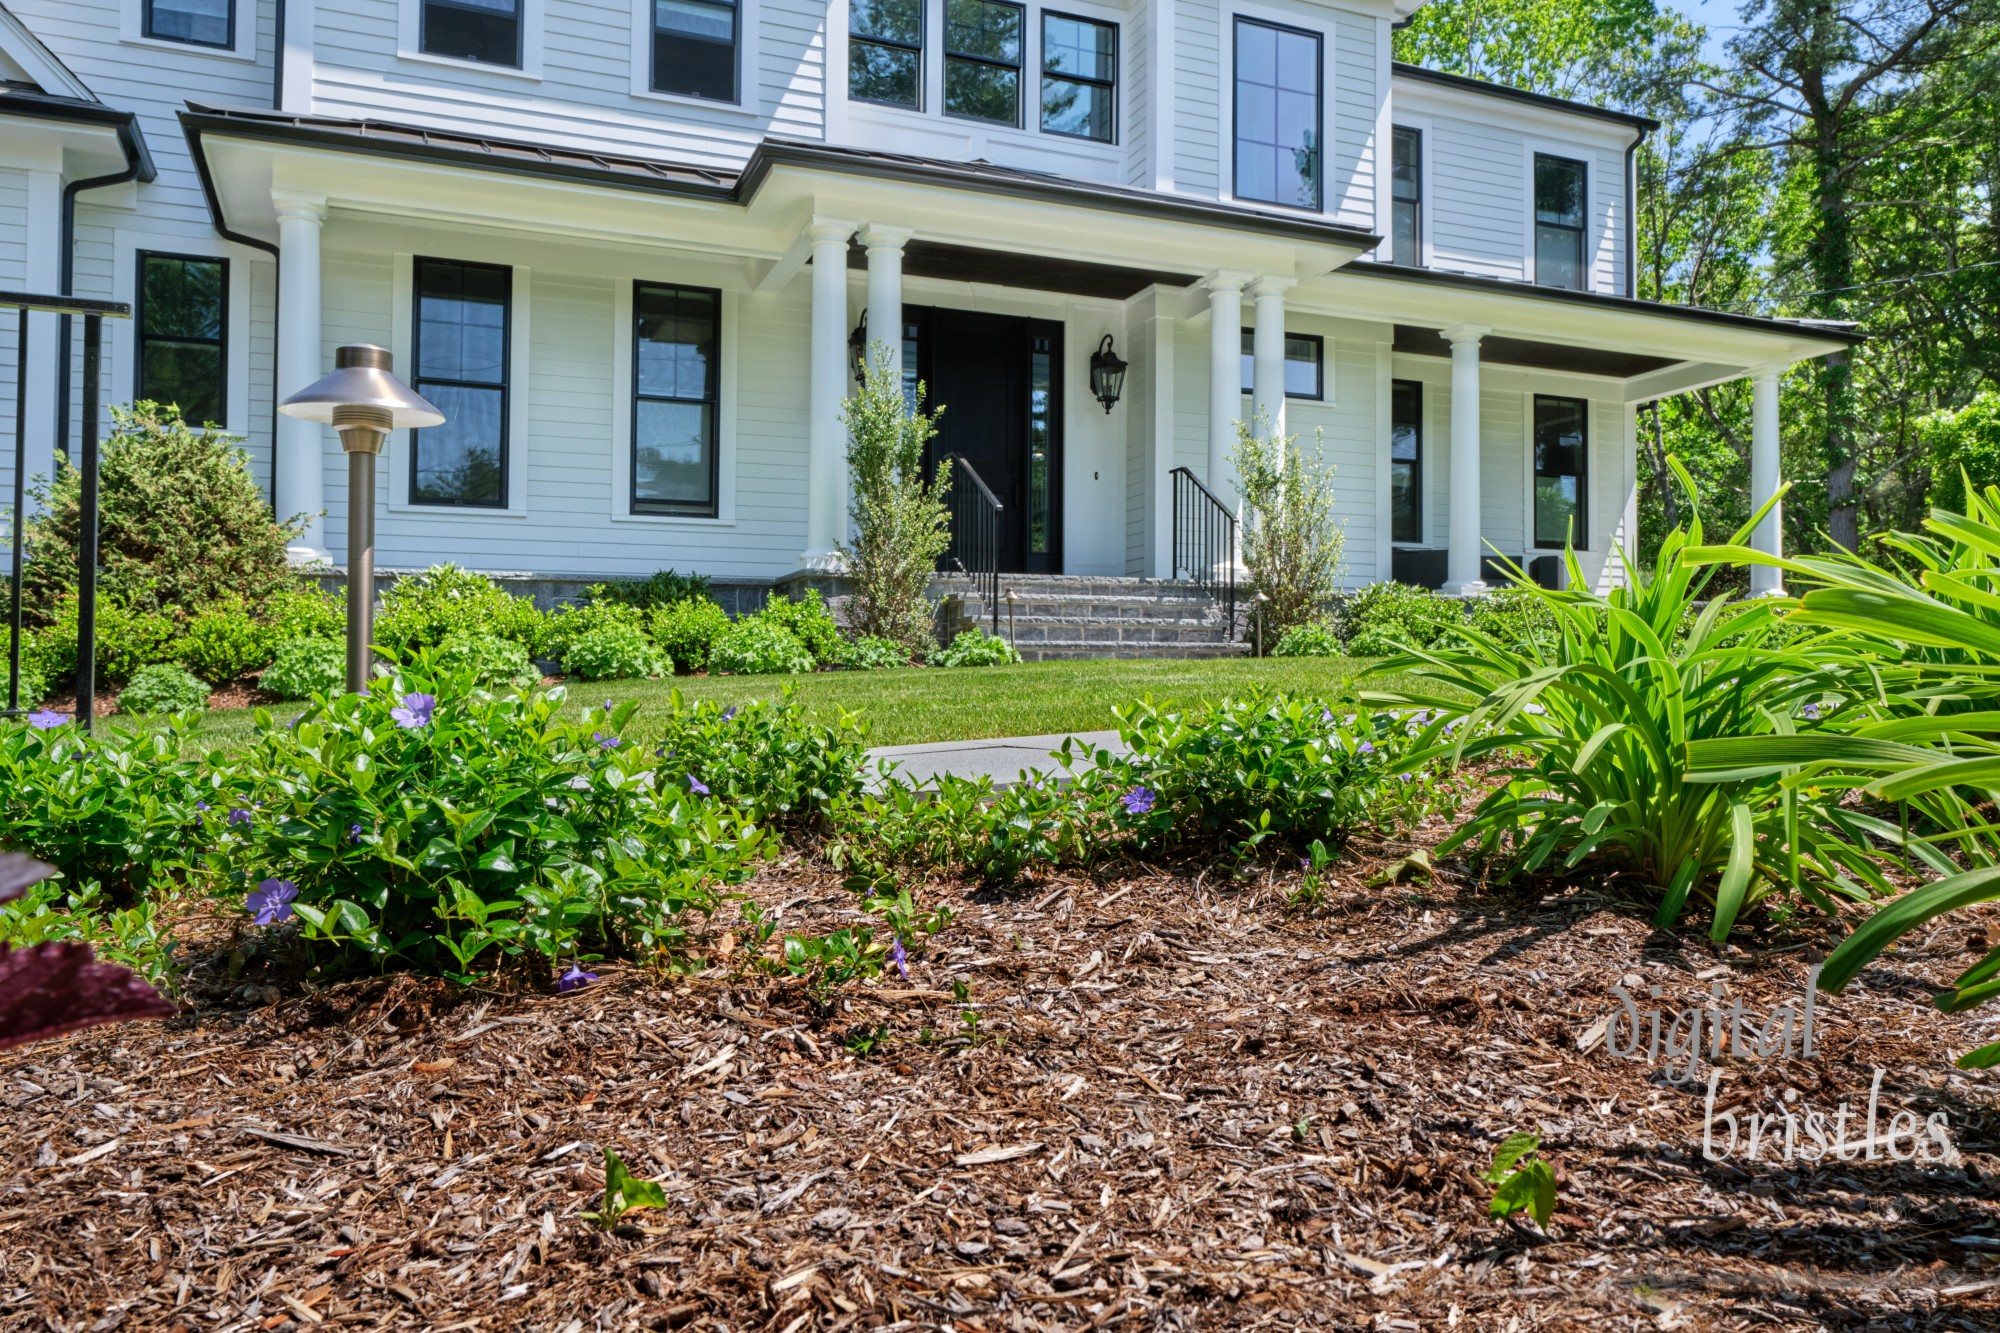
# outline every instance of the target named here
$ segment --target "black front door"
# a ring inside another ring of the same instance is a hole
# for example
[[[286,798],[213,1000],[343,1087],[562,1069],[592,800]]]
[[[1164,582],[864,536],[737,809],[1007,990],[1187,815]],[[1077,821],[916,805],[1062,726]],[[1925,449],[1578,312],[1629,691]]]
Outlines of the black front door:
[[[1004,572],[1057,572],[1060,568],[1060,511],[1061,325],[1053,322],[938,308],[909,308],[905,325],[915,334],[918,376],[926,382],[929,408],[942,408],[932,458],[963,457],[1000,502],[999,561]]]

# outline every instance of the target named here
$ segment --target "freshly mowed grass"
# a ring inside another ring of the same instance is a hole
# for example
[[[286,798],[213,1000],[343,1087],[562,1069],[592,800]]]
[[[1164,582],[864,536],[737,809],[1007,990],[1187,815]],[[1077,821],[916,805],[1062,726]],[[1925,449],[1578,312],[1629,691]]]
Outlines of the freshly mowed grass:
[[[778,698],[789,684],[811,716],[831,722],[845,710],[857,713],[868,728],[869,742],[878,746],[1101,730],[1117,725],[1113,710],[1149,696],[1157,703],[1186,707],[1262,689],[1330,698],[1355,688],[1394,689],[1402,679],[1371,672],[1375,659],[1313,658],[1233,658],[1205,660],[1100,660],[1045,662],[999,667],[818,673],[799,676],[698,676],[656,681],[572,682],[568,691],[573,702],[638,701],[642,705],[633,722],[634,740],[646,736],[649,705],[664,705],[675,689],[686,699],[735,703]],[[209,713],[202,723],[202,734],[215,743],[238,744],[253,731],[249,709]],[[272,707],[274,717],[285,718],[300,705],[280,704]]]

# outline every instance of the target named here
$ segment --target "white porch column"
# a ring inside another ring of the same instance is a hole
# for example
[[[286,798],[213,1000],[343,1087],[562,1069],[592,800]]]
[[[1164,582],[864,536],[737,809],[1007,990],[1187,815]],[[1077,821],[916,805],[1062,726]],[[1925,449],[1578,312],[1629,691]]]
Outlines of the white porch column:
[[[903,369],[902,305],[902,269],[903,247],[912,235],[911,229],[871,224],[861,230],[860,238],[866,249],[867,266],[868,356],[874,363],[878,343],[884,348],[885,363],[900,377]]]
[[[1482,497],[1480,419],[1480,342],[1487,330],[1476,326],[1455,326],[1441,331],[1452,347],[1449,483],[1450,493],[1446,593],[1454,595],[1476,594],[1487,590],[1482,575],[1481,514]]]
[[[1753,512],[1776,494],[1781,484],[1779,434],[1779,378],[1783,367],[1765,364],[1752,370],[1752,439],[1750,469],[1750,501]],[[1751,543],[1754,549],[1776,556],[1782,554],[1782,504],[1775,505],[1753,532]],[[1751,596],[1780,596],[1785,594],[1779,569],[1755,564],[1749,570]]]
[[[1212,274],[1203,281],[1209,295],[1211,326],[1209,381],[1209,422],[1207,467],[1203,481],[1219,502],[1234,509],[1237,502],[1230,459],[1235,441],[1235,427],[1241,413],[1241,366],[1242,290],[1251,275],[1223,271]]]
[[[29,314],[29,351],[25,383],[16,386],[16,393],[24,397],[23,438],[13,444],[24,452],[27,477],[54,477],[56,449],[69,449],[69,442],[56,440],[58,363],[72,354],[60,338],[64,319],[53,313],[37,312]],[[20,285],[28,291],[54,291],[60,267],[60,229],[62,178],[60,171],[27,171],[26,229],[23,236],[26,280]],[[0,315],[12,330],[18,330],[18,312],[9,310]],[[30,496],[26,503],[30,516],[38,509]],[[9,420],[2,429],[11,436],[13,423]]]
[[[848,317],[847,284],[848,243],[855,227],[851,221],[818,218],[806,229],[812,250],[807,481],[807,538],[801,568],[827,570],[838,567],[837,545],[845,531],[847,489],[844,427],[841,417],[850,367],[847,360]]]
[[[1250,289],[1254,302],[1253,347],[1253,418],[1262,420],[1266,437],[1279,437],[1286,434],[1286,401],[1284,387],[1285,359],[1285,291],[1295,284],[1292,279],[1265,277],[1255,280]]]
[[[277,367],[279,396],[286,397],[315,382],[323,372],[320,240],[327,202],[321,197],[274,192],[273,201],[279,227],[280,244]],[[274,444],[274,509],[281,521],[302,514],[313,515],[287,552],[294,562],[328,559],[324,517],[324,428],[320,423],[279,415]]]

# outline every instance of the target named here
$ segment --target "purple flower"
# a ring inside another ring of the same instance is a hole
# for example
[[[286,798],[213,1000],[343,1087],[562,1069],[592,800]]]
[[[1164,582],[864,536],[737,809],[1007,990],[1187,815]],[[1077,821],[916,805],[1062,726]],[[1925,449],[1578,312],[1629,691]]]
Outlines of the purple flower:
[[[606,699],[603,710],[607,715],[612,714],[615,710],[614,700]]]
[[[47,709],[29,714],[26,720],[32,728],[39,730],[50,730],[65,724],[70,720],[66,715]]]
[[[1376,748],[1372,741],[1362,740],[1356,748],[1356,753],[1360,755],[1368,755],[1373,753]]]
[[[401,705],[391,710],[391,717],[402,729],[419,729],[431,723],[437,701],[434,695],[423,693],[412,693],[402,696]]]
[[[1156,800],[1156,793],[1150,789],[1143,786],[1137,786],[1120,797],[1129,815],[1142,815],[1150,813],[1154,808]]]
[[[358,843],[362,840],[363,834],[363,829],[362,825],[358,823],[350,824],[348,832],[350,841],[354,843]]]
[[[267,926],[289,919],[293,912],[291,904],[298,896],[297,884],[287,880],[268,878],[259,883],[256,890],[246,896],[246,909],[254,913],[255,924]]]
[[[211,808],[208,802],[202,801],[198,801],[195,806],[196,812],[205,812]]]
[[[736,705],[730,705],[720,714],[720,720],[725,721],[732,720],[739,710]]]
[[[1809,702],[1802,708],[1802,715],[1806,720],[1813,721],[1819,720],[1821,716],[1821,709],[1818,704]]]
[[[903,978],[907,980],[909,976],[906,951],[900,937],[894,937],[888,957],[889,963],[896,968]]]
[[[690,790],[693,794],[704,795],[710,795],[710,788],[697,777],[691,774],[687,778]]]
[[[624,742],[616,736],[608,736],[600,732],[593,731],[593,738],[603,749],[608,751],[618,749]]]
[[[594,982],[599,979],[597,974],[583,971],[577,964],[573,963],[570,969],[559,978],[557,985],[559,993],[568,993]]]
[[[227,824],[234,826],[248,826],[252,821],[252,815],[250,809],[238,807],[231,810],[227,817]]]
[[[1323,709],[1321,720],[1323,725],[1331,725],[1334,721],[1334,716],[1329,709]]]

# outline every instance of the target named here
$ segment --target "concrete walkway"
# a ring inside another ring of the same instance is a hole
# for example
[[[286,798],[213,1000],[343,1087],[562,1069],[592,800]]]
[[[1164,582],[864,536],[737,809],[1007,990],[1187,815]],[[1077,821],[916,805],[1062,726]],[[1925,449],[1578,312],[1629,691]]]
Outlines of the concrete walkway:
[[[969,778],[990,777],[996,787],[1006,787],[1018,781],[1023,770],[1062,775],[1061,763],[1051,755],[1066,740],[1064,733],[1036,736],[956,741],[872,748],[869,752],[871,786],[880,782],[881,764],[893,762],[900,780],[920,785],[929,783],[942,773]],[[1126,752],[1115,730],[1068,734],[1076,744],[1071,748],[1089,752],[1102,748],[1119,755]],[[1070,772],[1079,772],[1090,766],[1087,760],[1076,763]]]

